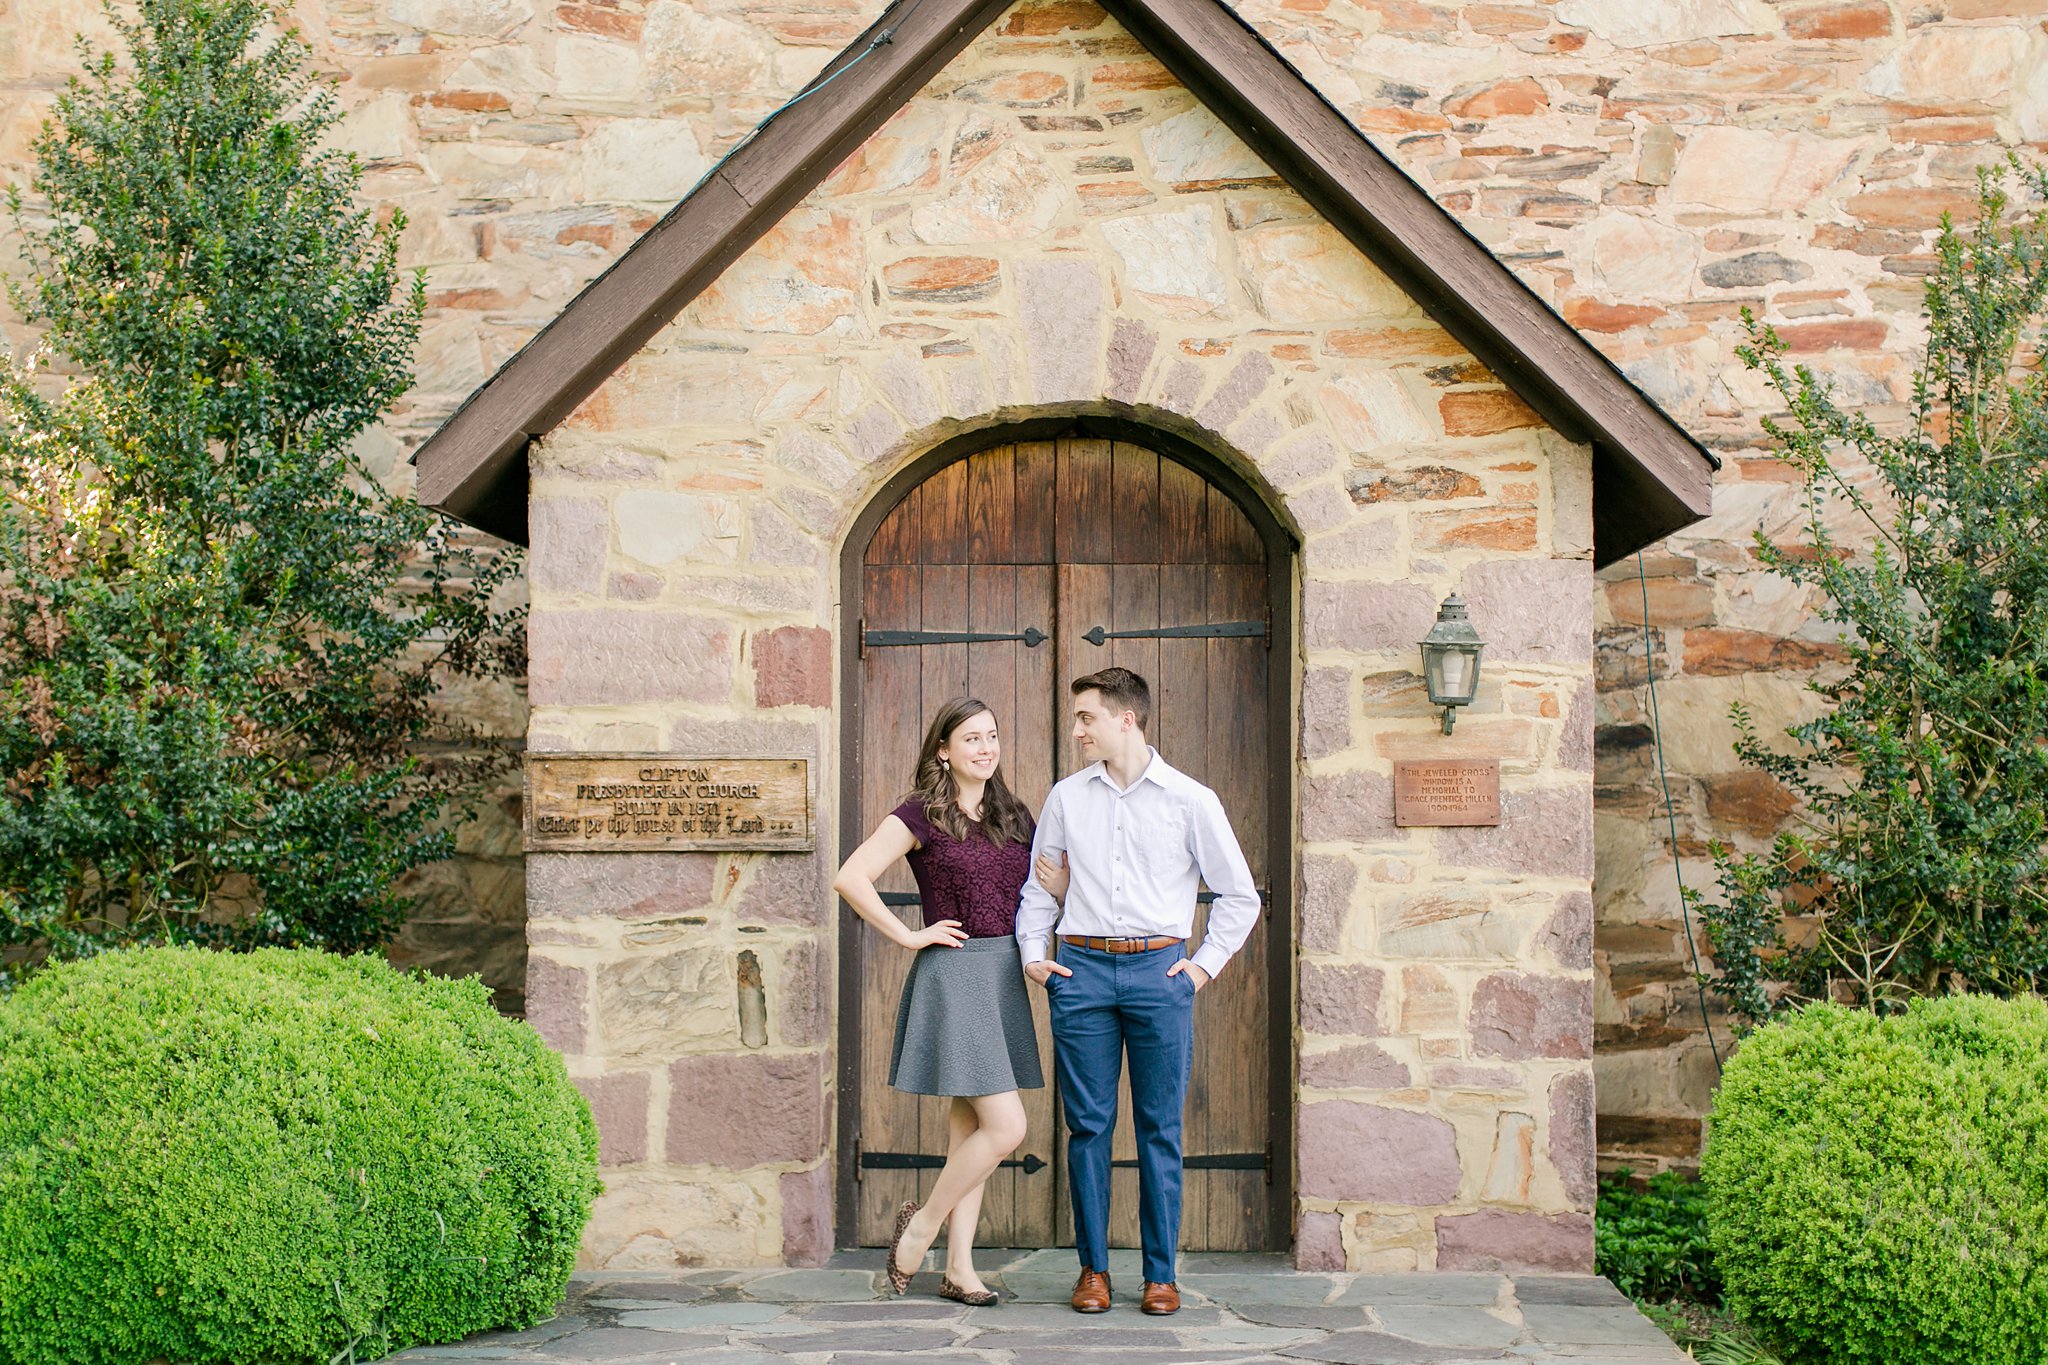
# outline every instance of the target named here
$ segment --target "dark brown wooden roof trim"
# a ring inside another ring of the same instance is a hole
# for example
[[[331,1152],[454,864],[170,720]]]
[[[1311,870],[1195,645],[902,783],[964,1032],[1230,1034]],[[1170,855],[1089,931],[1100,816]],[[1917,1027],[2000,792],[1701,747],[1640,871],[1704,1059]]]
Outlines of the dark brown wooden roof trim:
[[[1595,560],[1609,563],[1709,513],[1714,459],[1345,119],[1269,44],[1218,0],[1103,0],[1104,6],[1284,179],[1562,435],[1594,446]],[[590,286],[462,407],[416,454],[421,500],[510,539],[525,541],[525,452],[529,440],[547,433],[833,170],[1008,6],[1011,0],[902,0],[834,61],[801,99],[766,125]]]

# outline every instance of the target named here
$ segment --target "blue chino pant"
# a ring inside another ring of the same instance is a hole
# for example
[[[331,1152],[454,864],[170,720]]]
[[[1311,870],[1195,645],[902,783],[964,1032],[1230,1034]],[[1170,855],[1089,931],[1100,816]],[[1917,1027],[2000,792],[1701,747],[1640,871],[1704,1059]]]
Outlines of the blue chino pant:
[[[1174,1282],[1182,1197],[1182,1117],[1191,1069],[1194,984],[1186,971],[1168,978],[1167,968],[1186,956],[1181,944],[1143,953],[1115,954],[1060,944],[1057,959],[1073,973],[1047,982],[1057,1076],[1068,1135],[1068,1168],[1078,1256],[1082,1267],[1107,1271],[1113,1132],[1116,1125],[1120,1074],[1128,1058],[1138,1165],[1143,1278],[1151,1282]]]

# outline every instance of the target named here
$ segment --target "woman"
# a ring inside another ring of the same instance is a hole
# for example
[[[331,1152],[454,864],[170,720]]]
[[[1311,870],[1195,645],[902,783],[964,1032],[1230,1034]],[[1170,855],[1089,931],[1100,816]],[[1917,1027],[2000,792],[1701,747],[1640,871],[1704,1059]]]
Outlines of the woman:
[[[899,1003],[889,1082],[903,1092],[951,1097],[948,1159],[923,1207],[909,1200],[898,1213],[887,1266],[892,1289],[902,1294],[943,1226],[948,1232],[946,1267],[939,1293],[975,1307],[998,1302],[973,1269],[972,1250],[985,1181],[1025,1137],[1026,1115],[1018,1090],[1043,1086],[1035,1032],[1013,927],[1019,896],[1029,870],[1034,820],[1002,779],[996,718],[982,701],[965,697],[946,702],[934,716],[919,752],[914,790],[846,861],[833,888],[877,933],[917,953]],[[873,883],[897,858],[907,858],[919,887],[924,928],[912,930],[883,904]],[[1066,889],[1062,879],[1042,879],[1057,899]]]

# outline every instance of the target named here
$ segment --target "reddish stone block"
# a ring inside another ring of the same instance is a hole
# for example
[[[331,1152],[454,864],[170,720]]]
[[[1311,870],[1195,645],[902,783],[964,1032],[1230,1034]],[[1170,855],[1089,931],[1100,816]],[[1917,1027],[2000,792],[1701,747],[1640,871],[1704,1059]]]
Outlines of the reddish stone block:
[[[1325,965],[1305,962],[1300,968],[1300,1021],[1305,1034],[1377,1036],[1382,1032],[1378,1018],[1378,1008],[1386,980],[1381,969],[1360,965]]]
[[[1784,12],[1786,36],[1796,39],[1820,40],[1877,38],[1890,35],[1893,30],[1893,17],[1890,6],[1882,0],[1860,0],[1856,3],[1812,6]]]
[[[1541,419],[1517,396],[1505,390],[1477,390],[1445,393],[1439,401],[1439,410],[1446,436],[1482,436],[1542,425]]]
[[[633,919],[704,911],[712,901],[716,855],[696,853],[638,853],[634,854],[530,854],[527,859],[527,897],[530,914],[536,918],[578,918],[600,916]]]
[[[1446,466],[1432,465],[1369,478],[1363,474],[1355,475],[1347,484],[1351,497],[1362,505],[1387,501],[1444,500],[1483,496],[1484,486],[1472,474]]]
[[[671,612],[598,609],[542,612],[529,619],[529,696],[533,705],[597,705],[668,701],[720,702],[731,697],[734,669],[734,640],[730,627],[691,615]]]
[[[741,924],[819,925],[825,922],[833,902],[827,876],[816,854],[770,854],[743,855],[728,862],[720,896],[723,900],[743,881],[733,913]]]
[[[589,1103],[600,1134],[600,1163],[605,1166],[617,1166],[646,1160],[648,1155],[648,1132],[650,1081],[646,1072],[636,1072],[594,1077],[571,1078]]]
[[[1441,327],[1431,324],[1412,327],[1365,329],[1334,328],[1325,335],[1323,349],[1326,354],[1352,358],[1383,359],[1424,359],[1466,356],[1466,348]]]
[[[1604,586],[1610,612],[1617,623],[1639,627],[1644,623],[1644,600],[1647,595],[1649,619],[1653,626],[1667,628],[1680,627],[1689,628],[1709,625],[1716,618],[1714,598],[1711,585],[1694,579],[1652,578],[1642,583],[1631,577],[1607,582]]]
[[[1087,86],[1094,93],[1113,92],[1125,93],[1178,88],[1180,81],[1159,62],[1148,58],[1107,63],[1093,69]]]
[[[1410,1085],[1412,1079],[1407,1065],[1387,1053],[1379,1045],[1368,1043],[1339,1048],[1332,1051],[1304,1054],[1301,1059],[1301,1085],[1306,1089],[1332,1090],[1353,1089],[1398,1089]]]
[[[610,531],[610,510],[601,500],[589,498],[536,497],[530,500],[528,574],[531,587],[548,592],[595,594],[601,590]]]
[[[1582,297],[1568,300],[1563,309],[1564,318],[1574,326],[1584,330],[1606,333],[1617,333],[1653,322],[1664,315],[1664,309],[1640,305],[1610,304]]]
[[[1348,749],[1352,743],[1350,704],[1351,670],[1339,666],[1309,669],[1303,681],[1302,702],[1302,743],[1304,756],[1311,758],[1322,757]]]
[[[1594,680],[1588,679],[1581,681],[1575,689],[1560,728],[1558,762],[1565,769],[1586,773],[1592,773],[1595,719],[1598,705]]]
[[[720,1166],[738,1170],[768,1163],[815,1161],[824,1151],[826,1094],[823,1059],[816,1053],[793,1056],[750,1054],[690,1056],[671,1063],[667,1158],[672,1164]]]
[[[1867,192],[1851,197],[1845,205],[1849,215],[1866,226],[1877,228],[1900,228],[1922,230],[1936,228],[1944,212],[1959,222],[1969,220],[1976,209],[1974,189],[1961,186],[1919,188],[1892,188]]]
[[[1549,1158],[1574,1209],[1591,1212],[1596,1192],[1596,1151],[1593,1076],[1587,1069],[1564,1073],[1552,1082],[1549,1097]]]
[[[909,302],[961,302],[987,298],[999,288],[999,262],[991,258],[959,256],[944,257],[915,257],[896,262],[883,269],[884,288],[890,297]]]
[[[830,1166],[827,1162],[806,1171],[782,1175],[778,1183],[782,1210],[782,1257],[784,1265],[809,1267],[824,1265],[833,1251],[833,1192]]]
[[[1342,1236],[1343,1218],[1337,1212],[1307,1211],[1300,1214],[1297,1230],[1296,1269],[1303,1272],[1331,1272],[1347,1269]]]
[[[1838,349],[1861,350],[1877,350],[1882,348],[1888,334],[1888,324],[1882,319],[1845,319],[1780,325],[1775,329],[1791,354],[1808,354]]]
[[[1581,970],[1591,967],[1593,947],[1593,908],[1591,895],[1585,891],[1570,891],[1560,897],[1555,910],[1538,938],[1539,945],[1547,949],[1560,967]]]
[[[1298,1117],[1300,1194],[1315,1198],[1409,1205],[1440,1204],[1456,1196],[1462,1177],[1452,1123],[1434,1115],[1359,1102],[1338,1100],[1302,1105]]]
[[[754,667],[756,704],[763,709],[787,705],[830,706],[832,698],[832,633],[827,629],[816,627],[785,627],[753,634],[750,639]]]
[[[1503,971],[1483,978],[1474,989],[1467,1029],[1475,1055],[1513,1060],[1547,1057],[1585,1060],[1591,1058],[1593,1029],[1591,981]]]
[[[1436,831],[1436,847],[1445,862],[1453,865],[1548,876],[1591,878],[1593,870],[1592,804],[1585,786],[1502,792],[1502,823],[1495,827],[1444,828]]]
[[[1359,652],[1412,651],[1434,621],[1436,604],[1425,589],[1414,583],[1310,582],[1304,588],[1304,643],[1308,649],[1341,649]]]
[[[1005,36],[1046,37],[1069,32],[1085,32],[1099,27],[1107,18],[1107,13],[1093,0],[1043,0],[1039,3],[1019,5],[1010,12],[998,31]]]
[[[1435,1221],[1438,1270],[1520,1273],[1586,1273],[1593,1269],[1593,1225],[1591,1215],[1580,1213],[1552,1215],[1486,1210],[1468,1214],[1439,1216]]]
[[[1347,858],[1321,854],[1306,854],[1302,860],[1300,947],[1304,953],[1334,953],[1341,944],[1344,922],[1348,917],[1358,875],[1356,866]]]
[[[1574,664],[1591,661],[1593,643],[1591,595],[1594,586],[1590,563],[1582,560],[1516,559],[1476,563],[1466,570],[1460,586],[1474,625],[1488,645],[1481,668],[1490,662]]]
[[[821,951],[817,940],[806,940],[785,950],[778,982],[779,1003],[777,1007],[781,1042],[794,1046],[810,1046],[826,1041],[830,1010],[829,988],[821,963]]]
[[[1734,772],[1702,775],[1696,778],[1705,792],[1708,814],[1721,827],[1731,826],[1760,837],[1772,836],[1798,805],[1797,798],[1774,777],[1761,771],[1743,770]]]
[[[1306,777],[1302,784],[1302,838],[1309,842],[1338,841],[1364,842],[1402,837],[1394,825],[1390,778],[1370,771]]]
[[[1484,119],[1502,116],[1528,115],[1541,112],[1549,107],[1547,95],[1542,86],[1532,79],[1526,77],[1502,81],[1473,90],[1455,95],[1443,104],[1444,112],[1456,118]]]
[[[563,1053],[580,1054],[586,1047],[589,986],[587,972],[540,955],[529,954],[526,978],[526,1020],[552,1048]]]
[[[1844,657],[1845,647],[1838,643],[1801,640],[1756,631],[1709,627],[1687,628],[1683,638],[1684,668],[1688,674],[1700,676],[1722,676],[1773,670],[1794,670],[1806,672]]]
[[[1414,518],[1415,542],[1418,550],[1440,552],[1470,549],[1486,549],[1509,553],[1527,553],[1537,547],[1537,521],[1533,511],[1503,511],[1487,508],[1424,514]]]

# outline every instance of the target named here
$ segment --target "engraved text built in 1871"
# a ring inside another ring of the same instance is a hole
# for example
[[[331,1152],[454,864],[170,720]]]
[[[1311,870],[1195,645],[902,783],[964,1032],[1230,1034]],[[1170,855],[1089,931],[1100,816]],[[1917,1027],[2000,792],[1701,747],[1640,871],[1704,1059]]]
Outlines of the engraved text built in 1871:
[[[528,851],[809,850],[814,844],[807,759],[710,758],[616,755],[530,755],[527,762],[526,847]]]

